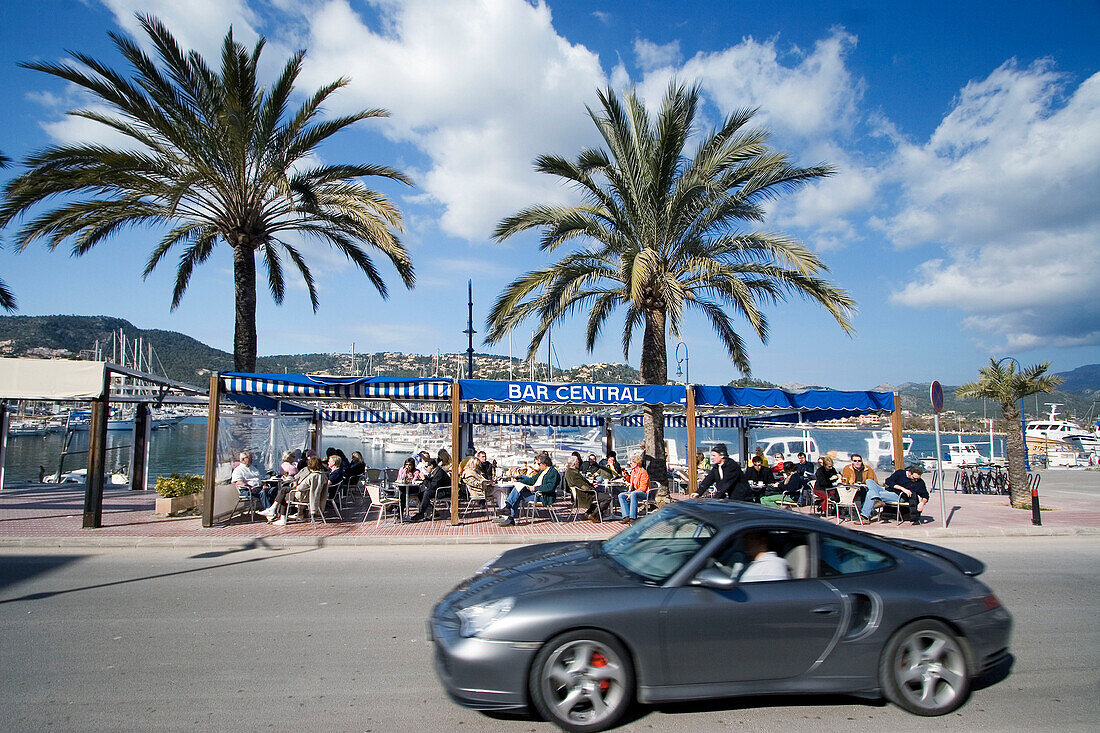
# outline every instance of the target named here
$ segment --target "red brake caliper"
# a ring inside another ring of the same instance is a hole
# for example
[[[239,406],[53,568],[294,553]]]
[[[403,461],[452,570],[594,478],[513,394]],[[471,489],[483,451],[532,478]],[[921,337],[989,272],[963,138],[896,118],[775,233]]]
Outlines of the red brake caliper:
[[[596,652],[592,654],[591,663],[594,668],[602,668],[607,666],[607,659],[600,653]],[[609,688],[610,684],[608,680],[601,680],[599,684],[601,690],[606,692]]]

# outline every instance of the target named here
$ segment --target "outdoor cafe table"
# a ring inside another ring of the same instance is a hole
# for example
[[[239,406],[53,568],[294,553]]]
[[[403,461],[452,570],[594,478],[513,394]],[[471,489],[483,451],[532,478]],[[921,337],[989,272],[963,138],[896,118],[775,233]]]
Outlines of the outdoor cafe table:
[[[408,507],[409,493],[411,488],[420,486],[422,482],[396,482],[392,485],[400,491],[400,515],[399,522],[403,523],[406,522],[406,516]]]

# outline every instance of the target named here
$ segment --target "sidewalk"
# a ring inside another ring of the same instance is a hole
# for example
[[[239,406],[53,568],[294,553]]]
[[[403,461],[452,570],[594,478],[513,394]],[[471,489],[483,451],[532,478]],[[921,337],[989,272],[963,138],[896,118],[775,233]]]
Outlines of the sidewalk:
[[[348,508],[342,520],[326,524],[292,523],[282,528],[238,518],[228,527],[202,528],[199,517],[165,518],[153,515],[155,493],[105,489],[102,529],[81,529],[84,486],[29,484],[0,490],[0,546],[126,546],[238,546],[245,542],[272,548],[305,545],[436,544],[481,543],[522,544],[562,540],[603,539],[623,528],[620,522],[597,524],[583,520],[554,523],[540,516],[536,521],[512,528],[498,527],[484,512],[472,513],[457,527],[442,521],[398,525],[387,519],[376,525],[374,509],[365,523],[362,504]],[[933,493],[920,527],[878,522],[862,527],[873,533],[914,538],[1100,534],[1100,471],[1050,470],[1043,472],[1040,488],[1043,527],[1031,525],[1031,512],[1009,508],[1008,497],[946,493],[947,527],[942,522],[939,493]],[[952,486],[953,476],[948,472],[947,485]],[[845,521],[845,525],[860,529],[859,525]]]

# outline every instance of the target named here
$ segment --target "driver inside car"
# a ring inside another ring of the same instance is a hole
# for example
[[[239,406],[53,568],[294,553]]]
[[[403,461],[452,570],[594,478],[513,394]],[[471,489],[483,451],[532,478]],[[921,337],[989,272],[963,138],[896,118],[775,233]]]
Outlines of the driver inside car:
[[[753,559],[739,577],[738,581],[742,583],[787,580],[791,578],[791,570],[787,560],[770,549],[768,532],[763,531],[750,531],[744,535],[742,542],[745,554]]]

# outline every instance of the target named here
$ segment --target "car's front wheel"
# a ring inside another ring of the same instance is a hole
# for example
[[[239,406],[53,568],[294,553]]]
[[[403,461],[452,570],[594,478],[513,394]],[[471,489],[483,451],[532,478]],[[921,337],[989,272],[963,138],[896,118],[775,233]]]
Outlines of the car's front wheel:
[[[561,634],[544,644],[532,664],[528,688],[535,707],[544,718],[567,731],[582,733],[606,730],[617,724],[628,710],[634,694],[634,675],[629,656],[619,641],[609,634],[596,630],[580,630]]]
[[[914,621],[900,629],[891,639],[883,655],[880,665],[881,684],[887,698],[900,707],[916,715],[933,716],[949,714],[964,703],[969,693],[970,679],[966,655],[961,642],[947,625],[932,619]]]

